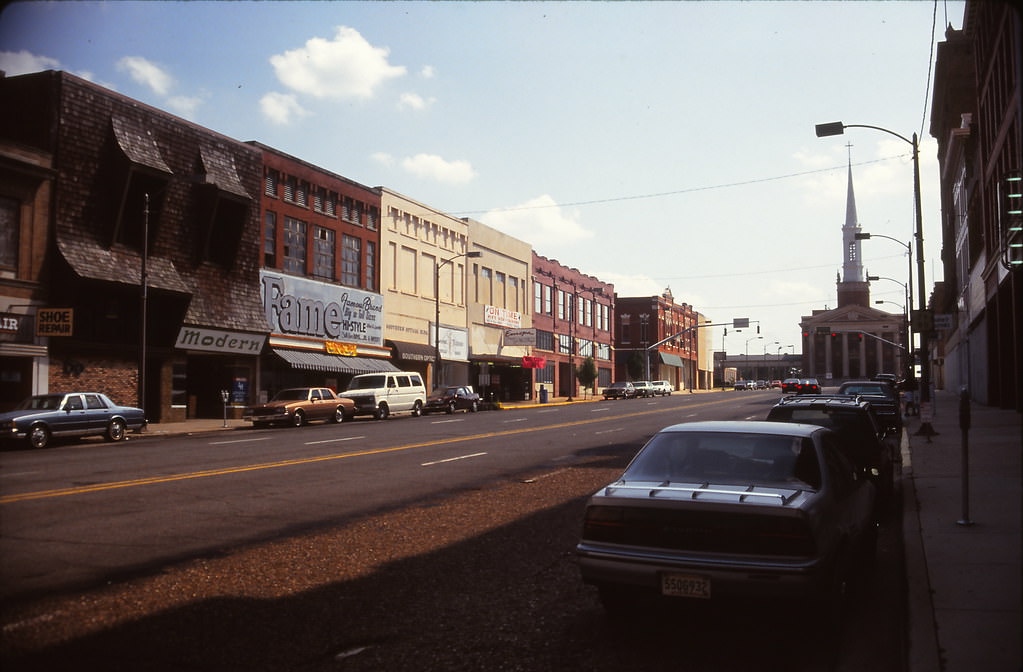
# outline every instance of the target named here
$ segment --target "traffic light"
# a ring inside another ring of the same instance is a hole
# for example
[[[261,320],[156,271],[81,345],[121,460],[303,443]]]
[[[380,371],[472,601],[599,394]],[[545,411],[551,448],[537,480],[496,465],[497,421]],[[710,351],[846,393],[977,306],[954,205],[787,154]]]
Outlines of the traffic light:
[[[1017,171],[1007,174],[999,184],[999,204],[1000,230],[1002,234],[1002,257],[1003,263],[1007,269],[1016,271],[1023,270],[1023,174]]]

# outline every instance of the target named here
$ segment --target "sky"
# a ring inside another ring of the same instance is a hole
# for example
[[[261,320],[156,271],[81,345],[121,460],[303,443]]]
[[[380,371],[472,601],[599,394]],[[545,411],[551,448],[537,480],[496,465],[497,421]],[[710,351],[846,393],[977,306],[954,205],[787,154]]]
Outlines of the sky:
[[[457,217],[470,217],[531,244],[537,253],[615,285],[618,296],[654,296],[669,288],[676,302],[687,302],[717,325],[746,317],[761,330],[706,327],[715,349],[734,354],[801,353],[800,318],[836,305],[836,278],[842,266],[848,171],[851,164],[859,224],[864,231],[914,244],[912,281],[917,295],[911,143],[877,130],[849,128],[842,136],[816,138],[814,125],[833,121],[883,127],[906,138],[919,134],[927,294],[941,277],[937,144],[929,135],[934,53],[948,26],[961,29],[964,2],[787,2],[15,2],[0,12],[0,68],[9,76],[50,69],[64,70],[243,142],[253,139],[368,186],[384,186]],[[886,278],[870,286],[875,308],[902,314],[910,269],[905,246],[879,237],[862,243],[865,271]]]

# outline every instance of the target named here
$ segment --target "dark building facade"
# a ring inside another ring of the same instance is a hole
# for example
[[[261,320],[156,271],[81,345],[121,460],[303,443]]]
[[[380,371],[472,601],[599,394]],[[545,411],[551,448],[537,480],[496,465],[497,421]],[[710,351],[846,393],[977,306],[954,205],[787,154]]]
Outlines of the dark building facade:
[[[544,367],[534,370],[534,388],[538,391],[541,384],[551,396],[577,397],[580,392],[574,373],[588,357],[592,357],[597,370],[596,388],[604,387],[613,382],[613,318],[616,308],[613,285],[565,266],[557,261],[538,255],[534,251],[532,261],[533,283],[533,307],[532,324],[536,332],[535,357],[544,359]]]
[[[617,380],[668,380],[675,390],[693,390],[699,386],[698,366],[700,330],[697,326],[699,315],[691,305],[674,301],[670,288],[660,295],[649,297],[616,297],[616,353],[615,368]],[[678,337],[654,347],[658,342],[680,333]]]
[[[979,403],[1023,410],[1023,216],[1019,215],[1023,178],[1023,98],[1020,85],[1023,78],[1023,20],[1018,6],[1005,2],[967,1],[961,30],[947,29],[945,41],[938,44],[930,132],[939,144],[942,254],[944,285],[930,297],[933,312],[951,317],[931,341],[934,379],[937,386],[955,390],[966,387]]]
[[[267,336],[259,296],[259,190],[262,171],[260,151],[64,72],[49,71],[0,79],[0,138],[5,146],[16,146],[51,161],[35,179],[51,185],[48,210],[24,200],[22,207],[34,207],[39,226],[45,219],[45,252],[38,278],[26,278],[44,285],[26,316],[35,321],[35,347],[45,348],[46,370],[33,389],[87,389],[105,392],[119,402],[144,406],[150,421],[171,421],[200,416],[218,417],[225,409],[224,390],[232,406],[247,404],[258,355]],[[36,243],[19,240],[19,255],[39,253]],[[12,193],[6,173],[3,192]],[[36,261],[17,261],[33,268]]]

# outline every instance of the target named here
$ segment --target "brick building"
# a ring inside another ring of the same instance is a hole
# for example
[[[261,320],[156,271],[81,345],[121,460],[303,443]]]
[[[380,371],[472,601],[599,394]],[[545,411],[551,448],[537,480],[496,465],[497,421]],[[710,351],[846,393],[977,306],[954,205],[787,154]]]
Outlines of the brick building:
[[[615,313],[615,301],[614,286],[533,252],[532,260],[533,276],[533,299],[532,324],[536,331],[535,356],[544,360],[544,367],[534,370],[532,393],[537,396],[542,385],[551,396],[577,397],[580,392],[577,381],[573,373],[588,357],[593,357],[597,370],[596,387],[605,387],[614,381],[613,344],[613,317]]]
[[[86,389],[104,392],[119,402],[144,406],[150,421],[170,421],[203,415],[217,417],[223,412],[222,390],[228,390],[233,404],[246,404],[259,351],[267,335],[259,295],[259,195],[261,168],[260,151],[64,72],[48,71],[0,80],[0,145],[24,151],[20,165],[7,162],[2,189],[9,211],[19,212],[16,295],[4,287],[8,311],[18,310],[50,331],[33,338],[31,356],[45,361],[26,370],[34,377],[30,391]],[[38,197],[47,188],[52,189],[48,212]],[[10,305],[28,291],[27,309]],[[37,267],[41,238],[45,240],[44,262]],[[68,318],[55,326],[54,317]]]
[[[675,390],[695,389],[699,385],[700,331],[697,327],[699,315],[690,304],[676,302],[669,287],[660,296],[644,297],[617,297],[617,320],[615,374],[617,380],[667,380]],[[681,332],[679,337],[653,347],[659,342]]]

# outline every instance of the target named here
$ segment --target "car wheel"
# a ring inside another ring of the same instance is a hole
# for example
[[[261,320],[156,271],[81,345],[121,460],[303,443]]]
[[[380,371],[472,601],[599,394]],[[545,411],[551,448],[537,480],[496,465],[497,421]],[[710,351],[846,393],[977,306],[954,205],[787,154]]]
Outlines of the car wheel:
[[[473,400],[469,408],[469,412],[474,413],[478,411],[478,401],[474,400]]]
[[[40,449],[47,447],[50,439],[50,433],[45,425],[38,424],[31,427],[28,434],[28,439],[30,444],[33,448]]]
[[[342,423],[346,418],[345,413],[343,407],[339,406],[335,410],[332,420],[335,423]]]
[[[301,411],[297,411],[293,414],[291,422],[294,427],[300,427],[304,424],[305,420],[304,413]]]
[[[447,407],[446,412],[449,415],[454,413],[456,409],[456,406],[454,401],[450,401]]]
[[[120,441],[125,438],[125,434],[126,426],[124,421],[120,419],[113,419],[109,424],[106,431],[106,437],[109,441],[114,442]]]
[[[388,418],[389,414],[389,410],[386,404],[380,404],[377,408],[374,414],[375,419],[380,420],[384,420]]]
[[[423,407],[421,402],[418,399],[414,404],[413,408],[411,413],[413,417],[420,417],[423,413]]]

